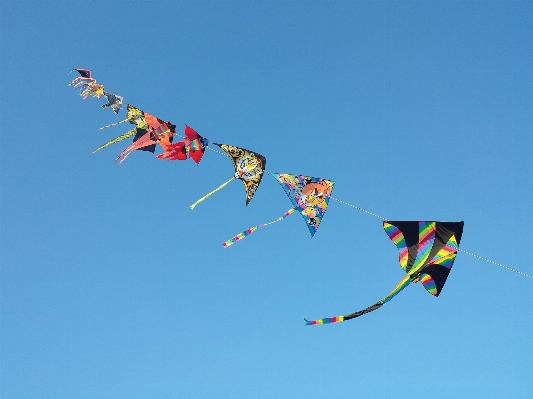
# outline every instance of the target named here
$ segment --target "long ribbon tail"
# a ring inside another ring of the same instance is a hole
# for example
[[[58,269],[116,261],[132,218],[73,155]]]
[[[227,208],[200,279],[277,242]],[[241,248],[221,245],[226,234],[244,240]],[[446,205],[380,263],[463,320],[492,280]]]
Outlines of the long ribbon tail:
[[[267,226],[280,221],[292,214],[297,209],[293,208],[289,210],[284,214],[284,215],[274,221],[255,226],[252,227],[238,234],[232,238],[226,241],[222,244],[224,248],[226,248],[239,241],[254,232],[258,229],[262,227]]]
[[[203,201],[207,198],[212,195],[216,192],[223,188],[233,180],[236,178],[234,177],[233,177],[227,181],[217,188],[204,196],[197,201],[192,205],[190,207],[192,211],[199,203]]]
[[[114,126],[124,123],[128,121],[128,119],[126,119],[119,122],[104,126],[98,129],[101,130]],[[103,108],[105,106],[111,106],[111,104],[105,104],[101,107]]]
[[[77,88],[81,85],[85,85],[96,82],[97,81],[93,78],[81,77],[81,76],[72,80],[69,84],[69,86],[74,86],[72,87]]]
[[[333,317],[314,320],[308,320],[304,317],[305,325],[309,325],[328,324],[340,322],[356,318],[365,314],[373,311],[378,309],[388,302],[402,290],[411,283],[411,276],[407,274],[387,296],[376,303],[360,311],[355,312],[344,316],[337,316]]]
[[[118,165],[120,165],[132,152],[149,146],[156,143],[150,137],[150,133],[146,133],[146,134],[130,145],[123,151],[119,154],[115,160],[115,162],[119,160]]]
[[[119,142],[130,137],[134,136],[136,132],[136,128],[134,128],[126,133],[115,138],[111,140],[94,150],[93,153],[95,153],[101,150],[102,149]]]

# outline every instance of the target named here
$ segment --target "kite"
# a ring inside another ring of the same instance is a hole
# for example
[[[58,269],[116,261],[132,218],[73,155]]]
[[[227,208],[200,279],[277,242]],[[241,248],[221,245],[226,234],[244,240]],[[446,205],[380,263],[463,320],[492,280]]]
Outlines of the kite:
[[[120,153],[115,160],[116,161],[120,160],[119,165],[126,159],[129,154],[136,150],[140,150],[149,151],[153,153],[155,152],[155,144],[158,142],[165,151],[172,145],[173,137],[175,133],[175,125],[172,125],[170,121],[166,122],[156,118],[157,122],[153,121],[148,121],[149,130],[137,128],[137,132],[133,140],[133,143]]]
[[[195,161],[198,166],[204,154],[205,149],[208,145],[208,140],[200,135],[189,126],[185,125],[185,136],[184,140],[170,145],[165,148],[165,152],[156,156],[157,159],[180,160],[185,160],[189,157]]]
[[[312,237],[314,236],[325,214],[333,188],[334,182],[330,180],[300,175],[275,173],[271,175],[280,183],[293,205],[283,216],[272,222],[252,227],[240,233],[223,243],[225,249],[234,243],[241,240],[258,229],[282,220],[296,211],[300,212],[308,227]]]
[[[72,69],[76,71],[80,74],[81,79],[82,78],[92,78],[92,75],[91,70],[78,68]]]
[[[96,79],[92,78],[92,74],[90,70],[86,69],[77,68],[72,70],[76,70],[81,76],[72,80],[68,85],[76,89],[80,90],[80,96],[84,99],[94,96],[100,99],[104,92],[104,86],[97,83]]]
[[[150,126],[158,126],[157,124],[159,119],[127,103],[127,114],[126,119],[100,128],[101,130],[127,122],[129,122],[137,126],[129,131],[111,140],[94,150],[93,154],[100,150],[130,137],[134,137],[134,142],[150,129]],[[155,144],[151,150],[151,152],[155,151]]]
[[[398,284],[390,294],[376,303],[363,310],[346,315],[314,320],[308,320],[304,318],[306,325],[327,324],[341,322],[355,318],[378,309],[389,301],[412,282],[416,283],[420,281],[426,290],[437,298],[441,292],[452,267],[458,251],[463,230],[464,222],[407,221],[384,221],[383,225],[386,233],[397,247],[399,251],[399,262],[406,275]]]
[[[111,107],[117,116],[122,106],[123,101],[123,97],[112,93],[106,92],[104,90],[103,95],[105,96],[108,101],[109,102],[101,106],[104,108]]]
[[[234,164],[235,170],[234,176],[226,182],[200,199],[190,206],[192,210],[201,202],[230,183],[233,179],[240,179],[244,184],[246,192],[246,206],[248,205],[258,188],[262,178],[266,165],[266,158],[261,155],[242,148],[221,144],[213,143],[223,149],[232,160]]]

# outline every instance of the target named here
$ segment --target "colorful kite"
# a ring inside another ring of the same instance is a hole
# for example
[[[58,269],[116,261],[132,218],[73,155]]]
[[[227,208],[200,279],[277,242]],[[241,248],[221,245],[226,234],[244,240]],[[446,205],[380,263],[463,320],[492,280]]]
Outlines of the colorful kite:
[[[90,70],[86,69],[77,68],[72,70],[79,72],[80,76],[71,81],[69,85],[76,89],[80,90],[80,96],[84,99],[94,96],[99,99],[104,93],[104,86],[97,83],[95,79],[93,78]]]
[[[306,222],[312,237],[314,236],[325,214],[333,188],[334,182],[329,180],[300,175],[274,173],[272,175],[281,185],[292,203],[294,207],[288,210],[283,216],[272,222],[251,227],[223,243],[225,249],[236,242],[241,240],[255,231],[260,228],[277,222],[282,220],[298,210]]]
[[[184,140],[173,144],[165,148],[165,152],[156,156],[158,159],[179,160],[185,160],[189,157],[195,161],[198,166],[204,154],[205,149],[208,145],[208,140],[200,135],[189,126],[185,125],[185,136]]]
[[[122,106],[123,101],[123,97],[118,95],[112,94],[114,93],[103,92],[103,94],[109,102],[101,106],[104,108],[111,107],[117,116]]]
[[[126,148],[116,159],[121,164],[127,157],[131,153],[136,150],[140,150],[149,151],[153,153],[155,152],[155,145],[156,143],[160,144],[163,149],[166,150],[172,145],[173,137],[175,133],[175,125],[172,125],[170,121],[164,122],[157,118],[157,123],[153,121],[148,122],[149,130],[137,128],[137,132],[133,140],[133,143]]]
[[[230,183],[233,179],[240,179],[244,184],[246,192],[246,206],[248,205],[258,188],[262,178],[266,165],[266,158],[261,155],[242,148],[221,144],[213,143],[225,151],[232,160],[234,164],[235,170],[234,176],[226,182],[200,199],[190,206],[192,210],[201,202]]]
[[[127,114],[126,119],[100,128],[101,130],[127,122],[129,122],[137,126],[126,133],[119,136],[111,140],[94,150],[93,154],[100,150],[130,137],[134,137],[134,142],[149,130],[151,126],[158,126],[158,118],[143,111],[129,104],[127,106]],[[151,152],[155,151],[155,144]]]
[[[438,297],[452,268],[459,246],[463,230],[464,222],[390,221],[384,221],[383,225],[386,233],[398,248],[400,265],[407,274],[389,295],[366,309],[344,316],[339,316],[309,321],[305,319],[306,325],[324,324],[335,323],[349,320],[378,309],[390,300],[412,282],[416,283],[420,280],[426,290],[431,294]]]

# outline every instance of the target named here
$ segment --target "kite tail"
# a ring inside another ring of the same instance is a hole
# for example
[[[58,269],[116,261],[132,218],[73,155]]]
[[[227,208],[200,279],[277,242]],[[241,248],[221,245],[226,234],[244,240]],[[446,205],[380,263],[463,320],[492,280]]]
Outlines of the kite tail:
[[[95,153],[101,150],[102,149],[107,147],[118,142],[128,138],[134,136],[136,132],[136,127],[128,132],[113,139],[104,144],[92,152]]]
[[[265,226],[278,222],[282,220],[297,210],[293,208],[289,210],[284,214],[284,215],[274,221],[256,226],[254,226],[242,232],[230,239],[226,241],[222,244],[224,248],[226,248],[239,241],[254,232],[258,229]]]
[[[397,285],[387,296],[376,303],[360,311],[355,312],[344,316],[338,316],[330,318],[319,319],[315,320],[308,320],[304,318],[306,325],[328,324],[340,322],[352,319],[373,311],[378,309],[388,302],[402,290],[411,283],[412,275],[406,275]]]
[[[356,312],[343,316],[337,316],[333,317],[314,320],[308,320],[304,318],[306,324],[304,325],[308,325],[329,324],[336,323],[348,320],[358,317],[378,309],[383,305],[382,301],[378,301],[378,302],[370,306],[363,310]]]
[[[326,318],[314,320],[307,320],[304,316],[305,325],[307,325],[328,324],[340,322],[344,321],[344,316],[335,316],[337,317]]]
[[[114,126],[121,124],[128,121],[128,119],[126,119],[119,122],[104,126],[98,129],[101,130]],[[110,104],[105,104],[101,107],[107,106],[110,106]]]
[[[190,207],[192,211],[199,203],[203,201],[207,198],[212,195],[216,192],[223,188],[233,180],[235,179],[234,175],[233,177],[214,190],[204,196],[197,201],[192,205]]]

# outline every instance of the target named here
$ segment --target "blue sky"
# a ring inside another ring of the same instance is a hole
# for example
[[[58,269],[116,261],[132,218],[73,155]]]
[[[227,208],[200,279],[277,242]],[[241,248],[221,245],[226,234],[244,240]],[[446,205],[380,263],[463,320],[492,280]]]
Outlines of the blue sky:
[[[302,319],[340,315],[360,310],[384,297],[402,277],[396,248],[384,232],[379,219],[332,200],[317,234],[311,239],[302,218],[296,214],[225,250],[222,242],[250,226],[275,220],[292,206],[278,184],[267,175],[248,208],[241,182],[234,182],[191,211],[189,205],[232,176],[230,158],[208,151],[201,163],[159,161],[148,153],[134,153],[118,168],[113,161],[126,145],[121,143],[92,155],[91,150],[128,129],[124,125],[103,131],[97,128],[121,120],[94,98],[81,100],[68,85],[71,68],[89,68],[107,90],[124,96],[126,101],[179,127],[187,124],[213,141],[248,148],[266,156],[268,171],[322,177],[336,181],[333,196],[392,220],[466,221],[461,248],[532,275],[530,226],[533,222],[533,136],[533,4],[526,2],[5,2],[0,5],[1,171],[1,394],[3,398],[414,398],[533,397],[532,280],[460,252],[441,296],[435,299],[418,284],[409,287],[381,309],[356,320],[327,326],[304,327]]]

